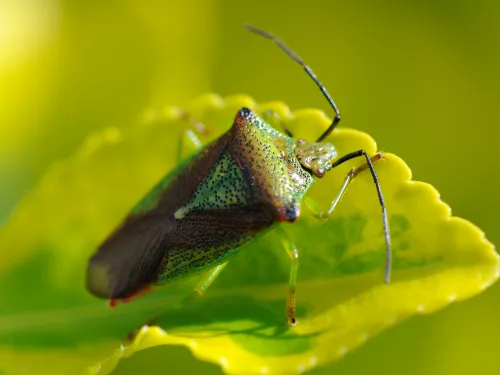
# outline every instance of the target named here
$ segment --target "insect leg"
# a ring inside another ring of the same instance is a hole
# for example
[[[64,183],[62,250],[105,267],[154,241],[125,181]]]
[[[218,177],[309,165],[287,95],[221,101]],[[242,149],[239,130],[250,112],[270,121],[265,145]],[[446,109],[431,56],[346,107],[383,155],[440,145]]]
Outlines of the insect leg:
[[[188,123],[191,128],[185,130],[179,139],[178,145],[177,162],[182,161],[184,148],[187,145],[183,142],[187,139],[194,147],[196,151],[202,147],[202,143],[197,135],[202,135],[207,133],[208,131],[205,125],[197,120],[192,116],[190,115],[188,111],[182,109],[178,109],[180,114],[180,118],[184,121]]]
[[[186,303],[203,295],[205,292],[211,285],[220,274],[227,264],[229,262],[225,262],[208,271],[199,282],[191,293],[181,301],[180,306]]]
[[[179,109],[179,111],[181,119],[189,123],[192,128],[196,133],[200,134],[204,134],[208,132],[208,131],[205,125],[201,122],[191,115],[190,115],[188,111],[183,109]]]
[[[187,140],[194,146],[196,150],[202,147],[202,144],[200,140],[193,130],[188,129],[184,131],[182,135],[179,137],[178,146],[177,157],[177,161],[178,163],[183,160],[183,154],[185,146],[186,146],[185,141]]]
[[[369,169],[376,187],[380,205],[382,209],[382,216],[384,232],[384,236],[386,244],[386,258],[385,275],[384,279],[385,283],[389,283],[391,274],[391,253],[390,234],[386,207],[378,179],[373,166],[373,163],[383,158],[381,153],[374,155],[371,159],[364,150],[360,150],[345,155],[332,164],[332,168],[342,164],[347,161],[357,157],[364,157],[368,161],[360,166],[351,170],[347,175],[338,194],[332,202],[327,212],[315,212],[315,216],[322,219],[326,219],[330,216],[345,193],[350,182],[362,171],[366,169]],[[311,205],[308,204],[310,209]]]
[[[304,199],[304,201],[307,206],[312,212],[314,216],[318,219],[327,219],[333,212],[345,193],[350,182],[362,171],[370,167],[369,166],[367,162],[357,168],[353,168],[347,175],[337,195],[333,200],[330,205],[328,211],[319,211],[316,207],[315,203],[311,197],[307,196]],[[372,163],[377,161],[383,158],[383,155],[379,153],[375,155],[370,159]]]
[[[347,175],[338,194],[332,202],[327,212],[328,213],[320,213],[320,217],[325,218],[332,214],[345,192],[350,182],[362,171],[371,167],[368,163],[365,163],[357,168],[353,168]],[[369,159],[371,163],[375,162],[383,158],[382,154],[379,153]],[[385,205],[383,198],[380,192],[379,198],[381,198],[381,204],[384,209]],[[376,183],[378,186],[378,178]]]
[[[289,281],[289,287],[286,306],[286,314],[288,317],[289,324],[294,327],[297,323],[296,312],[296,283],[299,261],[299,254],[298,250],[294,244],[291,239],[281,227],[278,227],[281,234],[281,238],[282,244],[290,258],[291,262]]]
[[[210,286],[220,274],[228,262],[225,262],[208,271],[199,282],[190,294],[184,298],[177,304],[174,307],[178,308],[191,301],[203,295],[204,293]],[[150,326],[155,324],[165,313],[161,313],[147,320],[143,325],[147,325]],[[129,341],[133,340],[139,331],[140,327],[129,333],[128,332],[127,338]]]

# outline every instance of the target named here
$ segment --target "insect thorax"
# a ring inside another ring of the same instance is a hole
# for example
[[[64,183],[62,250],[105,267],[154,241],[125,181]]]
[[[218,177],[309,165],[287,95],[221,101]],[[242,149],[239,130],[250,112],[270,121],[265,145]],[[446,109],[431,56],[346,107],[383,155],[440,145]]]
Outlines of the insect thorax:
[[[221,263],[236,254],[240,246],[254,237],[277,221],[294,221],[300,216],[300,205],[303,197],[313,181],[311,173],[303,168],[296,155],[297,141],[274,129],[257,116],[251,112],[244,114],[242,109],[238,114],[233,127],[214,144],[210,150],[221,149],[220,154],[188,200],[173,213],[177,224],[170,237],[169,246],[158,281],[162,283],[189,274],[197,273]]]
[[[227,143],[211,167],[206,176],[200,183],[189,199],[174,212],[175,219],[181,219],[191,212],[203,210],[242,208],[252,206],[261,206],[263,210],[268,210],[270,215],[279,221],[293,221],[299,217],[301,200],[313,182],[311,174],[306,168],[313,170],[318,155],[306,149],[301,155],[306,152],[308,160],[313,160],[313,168],[304,167],[296,153],[303,144],[273,128],[251,111],[247,116],[242,116],[240,111],[231,130],[217,141]]]
[[[259,200],[268,206],[276,220],[283,221],[294,221],[300,216],[300,205],[303,198],[313,181],[311,174],[300,165],[295,153],[297,141],[273,128],[261,118],[251,111],[245,112],[243,108],[239,113],[231,130],[233,137],[233,141],[230,147],[230,152],[243,171],[248,184],[252,186],[251,193],[254,200]]]

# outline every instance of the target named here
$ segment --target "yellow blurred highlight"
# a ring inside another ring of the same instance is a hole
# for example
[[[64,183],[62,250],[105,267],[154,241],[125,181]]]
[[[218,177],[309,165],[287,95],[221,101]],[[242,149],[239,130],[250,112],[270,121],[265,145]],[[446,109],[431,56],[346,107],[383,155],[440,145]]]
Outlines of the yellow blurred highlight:
[[[57,35],[59,20],[59,1],[55,0],[22,1],[12,0],[3,0],[0,4],[0,133],[0,159],[16,152],[28,138],[36,137],[38,132],[44,132],[38,121],[47,107],[51,89],[52,70],[49,62],[54,58],[50,56],[50,50]]]

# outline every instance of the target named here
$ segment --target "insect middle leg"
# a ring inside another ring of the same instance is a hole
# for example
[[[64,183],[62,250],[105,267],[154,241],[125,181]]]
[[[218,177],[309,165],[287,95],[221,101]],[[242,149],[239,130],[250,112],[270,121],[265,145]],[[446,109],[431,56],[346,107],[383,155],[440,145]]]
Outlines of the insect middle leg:
[[[180,307],[186,303],[203,295],[205,292],[212,284],[220,274],[227,264],[229,262],[225,262],[206,272],[190,294],[183,299],[182,300],[179,305]]]
[[[290,272],[289,279],[289,286],[286,305],[286,314],[288,317],[289,324],[294,327],[297,323],[296,312],[296,282],[298,270],[299,260],[299,254],[298,250],[293,242],[289,236],[282,228],[278,227],[280,229],[276,229],[280,232],[281,241],[283,246],[287,252],[291,262]]]

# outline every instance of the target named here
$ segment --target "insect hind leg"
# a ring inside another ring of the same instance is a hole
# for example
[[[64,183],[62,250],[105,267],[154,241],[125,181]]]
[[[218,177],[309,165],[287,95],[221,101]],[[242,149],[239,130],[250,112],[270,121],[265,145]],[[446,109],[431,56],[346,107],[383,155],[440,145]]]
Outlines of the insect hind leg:
[[[204,135],[208,133],[207,127],[201,122],[196,120],[194,117],[189,114],[189,112],[183,109],[179,109],[180,117],[181,120],[186,122],[189,124],[189,128],[184,131],[179,138],[178,144],[177,155],[177,162],[179,163],[183,160],[186,147],[190,144],[194,149],[193,151],[199,150],[203,146],[202,142],[199,137],[200,135]]]
[[[173,308],[181,308],[187,303],[198,298],[203,295],[206,291],[213,283],[220,274],[227,264],[227,262],[221,264],[206,272],[198,283],[188,296],[184,297],[181,301],[173,306]],[[165,315],[166,311],[164,311],[147,320],[142,326],[127,334],[127,340],[132,341],[136,337],[140,330],[144,326],[149,326],[153,325]]]
[[[388,284],[390,282],[392,257],[391,250],[390,234],[386,207],[384,198],[381,190],[379,181],[374,168],[373,163],[383,158],[383,154],[379,153],[370,158],[364,150],[360,150],[345,155],[332,164],[332,169],[352,159],[359,157],[365,157],[366,163],[349,171],[338,193],[332,202],[327,212],[315,212],[311,205],[308,205],[314,213],[314,216],[320,219],[327,219],[333,212],[343,196],[344,196],[348,186],[357,175],[362,171],[366,169],[370,170],[377,192],[379,203],[382,209],[382,217],[384,232],[384,237],[386,245],[386,257],[384,281]]]
[[[190,143],[195,149],[196,150],[200,149],[202,147],[202,143],[200,139],[198,137],[193,130],[189,129],[185,130],[179,138],[178,142],[177,155],[177,163],[180,163],[184,158],[184,152],[187,145],[186,146],[186,141]]]

